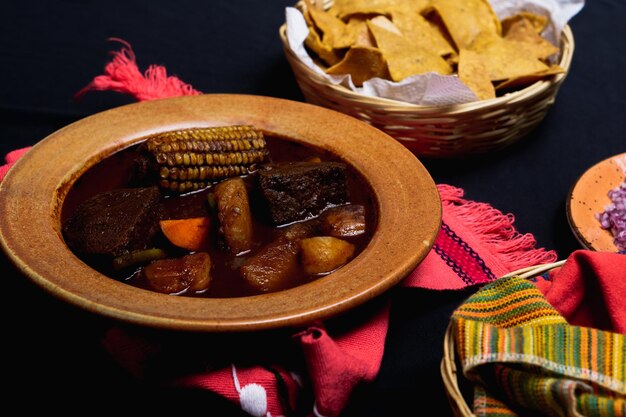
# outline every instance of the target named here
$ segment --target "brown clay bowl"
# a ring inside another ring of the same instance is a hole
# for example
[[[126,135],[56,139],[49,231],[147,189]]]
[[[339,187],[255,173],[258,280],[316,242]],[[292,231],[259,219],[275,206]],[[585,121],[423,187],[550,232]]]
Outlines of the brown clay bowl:
[[[613,243],[613,236],[609,230],[602,229],[600,224],[595,216],[605,211],[605,209],[611,202],[608,192],[623,183],[626,176],[626,152],[606,159],[590,167],[576,182],[571,189],[566,208],[568,221],[576,238],[583,247],[591,250],[609,252],[616,252],[620,249]]]
[[[13,167],[0,186],[0,241],[6,254],[27,277],[60,299],[102,315],[141,325],[170,329],[214,332],[255,330],[302,325],[336,315],[372,299],[399,282],[420,263],[432,246],[440,225],[441,209],[439,194],[430,175],[416,157],[388,135],[351,117],[312,105],[273,98],[236,95],[203,95],[139,103],[113,109],[73,123],[42,140]],[[162,131],[182,128],[250,123],[271,135],[329,150],[354,167],[372,188],[379,215],[377,227],[369,244],[356,258],[335,273],[292,289],[263,295],[235,298],[199,298],[171,296],[140,289],[104,276],[80,261],[66,246],[61,233],[60,214],[64,199],[74,182],[89,168],[107,156],[140,140],[147,135]]]

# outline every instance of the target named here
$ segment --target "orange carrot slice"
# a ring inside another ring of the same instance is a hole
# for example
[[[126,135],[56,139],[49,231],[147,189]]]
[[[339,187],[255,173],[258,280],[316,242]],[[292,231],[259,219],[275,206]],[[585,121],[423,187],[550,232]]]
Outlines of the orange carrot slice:
[[[198,218],[177,219],[163,220],[159,222],[162,232],[173,245],[189,250],[194,251],[205,249],[208,244],[210,225],[210,217],[196,217]]]

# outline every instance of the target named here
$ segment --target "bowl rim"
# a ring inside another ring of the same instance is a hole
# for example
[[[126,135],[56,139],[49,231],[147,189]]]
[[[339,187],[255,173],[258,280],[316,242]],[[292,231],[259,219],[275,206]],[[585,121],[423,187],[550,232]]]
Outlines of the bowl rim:
[[[388,135],[350,116],[309,104],[270,97],[230,94],[208,94],[157,100],[127,105],[93,115],[60,129],[39,142],[13,166],[0,186],[0,244],[9,258],[24,275],[56,297],[89,311],[130,323],[166,329],[215,332],[254,330],[300,326],[334,316],[374,298],[398,283],[423,260],[433,245],[441,223],[441,203],[435,183],[425,168],[413,154]],[[369,244],[360,255],[335,273],[307,284],[270,294],[226,299],[216,298],[175,297],[137,288],[104,276],[84,264],[65,246],[61,233],[60,219],[63,200],[71,186],[87,169],[110,154],[136,143],[151,133],[182,128],[225,125],[251,124],[272,135],[327,149],[354,167],[372,188],[379,215],[377,228]],[[39,173],[42,166],[46,167],[46,176]]]

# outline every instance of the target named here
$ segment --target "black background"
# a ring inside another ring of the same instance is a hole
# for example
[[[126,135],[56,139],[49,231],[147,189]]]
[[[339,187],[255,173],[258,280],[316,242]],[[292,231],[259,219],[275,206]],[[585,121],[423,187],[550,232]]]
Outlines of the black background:
[[[284,7],[293,4],[289,1],[218,0],[206,1],[57,1],[7,1],[0,8],[0,154],[32,144],[65,125],[96,112],[133,102],[133,98],[110,92],[91,92],[78,102],[72,96],[102,71],[111,51],[120,47],[106,39],[120,37],[133,45],[142,71],[150,64],[164,64],[168,70],[204,93],[242,93],[303,100],[284,56],[277,30],[284,20]],[[571,23],[576,45],[571,70],[544,122],[523,140],[501,151],[464,159],[448,160],[421,159],[436,181],[464,188],[468,199],[487,202],[506,213],[515,213],[517,230],[534,234],[540,247],[556,250],[561,259],[579,247],[566,222],[565,201],[570,187],[587,168],[608,157],[626,151],[624,112],[626,108],[626,2],[619,0],[590,0]],[[4,256],[0,260],[3,297],[3,379],[11,386],[8,398],[24,409],[43,407],[50,411],[85,411],[80,400],[88,400],[92,407],[124,410],[128,407],[199,407],[209,414],[238,414],[235,408],[209,393],[159,389],[135,381],[110,360],[98,341],[102,333],[111,323],[57,301],[19,276]],[[455,292],[433,292],[415,289],[397,289],[388,294],[392,299],[391,322],[381,371],[375,382],[358,390],[345,415],[383,416],[392,414],[392,408],[418,415],[433,406],[435,415],[450,415],[438,373],[442,337],[451,311],[467,294]],[[17,393],[26,394],[33,401],[18,401]]]

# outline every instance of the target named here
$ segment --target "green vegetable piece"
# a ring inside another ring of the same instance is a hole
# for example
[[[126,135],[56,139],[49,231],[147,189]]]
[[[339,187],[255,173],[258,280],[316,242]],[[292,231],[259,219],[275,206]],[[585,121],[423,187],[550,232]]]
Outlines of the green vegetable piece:
[[[115,270],[121,270],[133,266],[137,266],[144,265],[154,260],[166,258],[167,254],[161,249],[157,248],[151,248],[149,249],[133,251],[113,259],[112,265]]]
[[[209,193],[207,198],[209,206],[209,207],[212,211],[216,210],[217,206],[217,204],[214,193],[210,192],[212,193]]]

